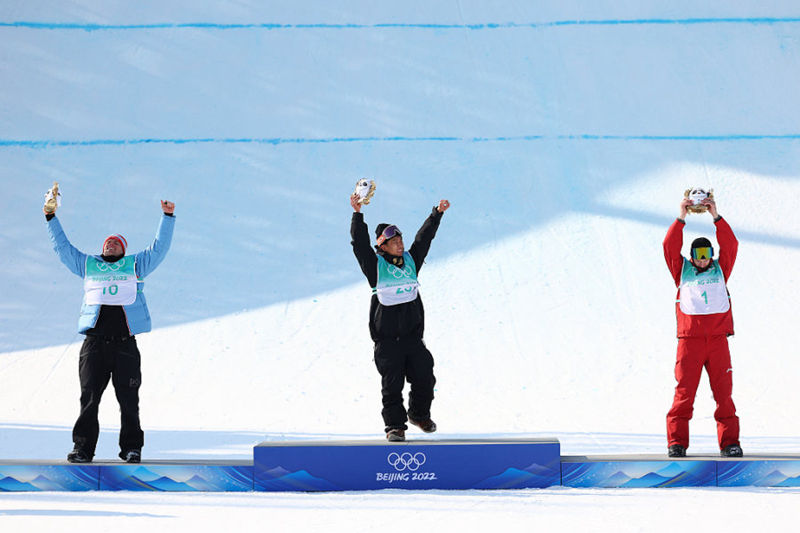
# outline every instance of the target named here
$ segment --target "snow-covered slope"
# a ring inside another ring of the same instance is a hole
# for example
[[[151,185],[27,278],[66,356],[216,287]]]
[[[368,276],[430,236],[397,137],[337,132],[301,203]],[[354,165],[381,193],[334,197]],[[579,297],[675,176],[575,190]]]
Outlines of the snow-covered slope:
[[[443,434],[538,433],[572,436],[586,432],[623,434],[636,447],[636,434],[661,435],[674,384],[674,287],[664,264],[660,243],[687,186],[714,187],[720,210],[740,237],[740,254],[730,282],[737,334],[732,340],[735,398],[742,421],[743,440],[797,435],[798,328],[800,221],[796,212],[800,191],[799,24],[790,20],[792,5],[671,3],[669,8],[643,3],[507,3],[489,8],[481,2],[418,3],[394,12],[367,2],[345,10],[320,3],[302,12],[237,4],[228,11],[208,5],[164,10],[146,2],[137,13],[121,3],[99,8],[91,2],[47,4],[0,5],[0,21],[67,21],[102,25],[82,28],[12,24],[0,27],[0,183],[0,351],[0,422],[35,428],[71,425],[78,408],[76,323],[82,285],[52,254],[40,208],[43,194],[55,179],[61,183],[65,202],[58,214],[74,245],[94,252],[108,233],[123,232],[134,250],[148,246],[159,216],[158,198],[175,200],[178,218],[173,247],[163,265],[147,280],[146,290],[156,330],[138,338],[143,356],[142,418],[145,429],[227,431],[244,434],[380,435],[380,393],[366,325],[369,291],[349,250],[349,194],[356,179],[365,175],[379,182],[375,201],[363,211],[370,226],[388,220],[413,233],[440,197],[452,200],[420,278],[427,314],[426,340],[436,358],[437,393],[433,412]],[[693,433],[713,435],[713,403],[705,380],[699,391]],[[708,215],[689,218],[686,240],[714,232]],[[117,424],[116,406],[109,390],[100,418],[105,426]],[[2,436],[1,455],[27,456]],[[292,26],[231,28],[218,25],[269,22]],[[69,437],[58,448],[38,447],[43,456],[61,457]],[[183,22],[214,22],[209,27],[177,27]],[[167,455],[163,448],[149,444],[148,456]],[[154,23],[165,27],[133,28],[124,25]],[[659,452],[664,442],[646,444]]]

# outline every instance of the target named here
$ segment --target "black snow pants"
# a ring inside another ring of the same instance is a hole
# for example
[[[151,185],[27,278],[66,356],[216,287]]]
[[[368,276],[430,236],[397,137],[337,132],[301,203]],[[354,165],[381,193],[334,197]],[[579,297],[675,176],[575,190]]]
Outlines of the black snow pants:
[[[141,381],[140,354],[137,347],[135,338],[115,339],[87,335],[81,347],[79,363],[79,374],[81,390],[80,405],[80,413],[73,429],[73,441],[76,447],[85,451],[90,457],[94,456],[99,433],[98,411],[101,397],[111,379],[121,411],[121,428],[119,438],[120,451],[142,448],[144,440],[139,418],[139,398],[138,393]]]
[[[430,409],[434,394],[435,378],[433,372],[433,358],[421,339],[411,339],[409,340],[382,340],[375,343],[374,360],[382,379],[382,399],[383,405],[382,414],[386,431],[395,428],[407,429],[406,422],[408,417],[418,420],[430,419]],[[406,379],[410,384],[408,411],[404,408],[403,397],[403,389]]]

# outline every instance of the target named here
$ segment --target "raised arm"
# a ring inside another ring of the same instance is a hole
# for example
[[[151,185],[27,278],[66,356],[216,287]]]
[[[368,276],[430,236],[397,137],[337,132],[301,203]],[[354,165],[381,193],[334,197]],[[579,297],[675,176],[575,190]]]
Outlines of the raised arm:
[[[87,255],[74,247],[69,241],[57,217],[53,214],[46,214],[47,222],[48,232],[55,251],[61,262],[73,273],[82,278],[85,276],[85,268]]]
[[[150,274],[164,259],[170,247],[174,229],[175,219],[174,214],[175,204],[168,201],[161,201],[162,214],[155,238],[153,242],[149,247],[135,255],[136,267],[138,277],[143,278]]]
[[[681,255],[681,251],[683,243],[683,230],[685,226],[685,218],[688,213],[688,206],[692,204],[691,200],[685,198],[680,202],[679,216],[672,224],[669,228],[663,243],[664,256],[668,267],[676,284],[676,286],[680,284],[680,280],[684,259]]]
[[[414,260],[418,273],[421,268],[426,257],[429,251],[430,246],[437,232],[443,214],[450,206],[449,200],[441,200],[438,205],[434,208],[417,233],[414,241],[409,250],[409,252]]]
[[[738,242],[731,227],[720,215],[715,219],[716,233],[716,238],[719,245],[719,254],[718,262],[723,272],[724,277],[727,282],[730,275],[737,257],[738,249]]]
[[[367,226],[360,211],[361,206],[357,201],[357,195],[354,194],[351,198],[351,205],[354,210],[351,221],[351,244],[356,258],[362,271],[366,277],[371,287],[377,286],[377,257],[371,245]]]
[[[724,277],[726,281],[730,275],[736,259],[738,251],[738,241],[735,236],[732,229],[724,219],[718,213],[715,200],[708,198],[702,202],[707,206],[709,214],[712,216],[716,229],[716,238],[719,245],[718,259],[718,263],[723,272]]]

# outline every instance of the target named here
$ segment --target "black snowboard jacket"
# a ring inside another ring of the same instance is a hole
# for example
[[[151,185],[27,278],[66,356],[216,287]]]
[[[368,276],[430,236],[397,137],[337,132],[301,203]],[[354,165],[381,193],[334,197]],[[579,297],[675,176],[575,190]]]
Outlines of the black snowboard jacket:
[[[400,341],[422,339],[424,331],[424,309],[420,295],[411,302],[390,306],[385,306],[380,303],[375,293],[371,297],[369,326],[371,337],[375,343],[386,340]],[[391,263],[391,257],[374,249],[371,243],[367,225],[364,221],[362,213],[354,212],[351,221],[351,242],[355,256],[372,289],[377,286],[377,253],[381,253]],[[413,243],[407,250],[413,259],[418,273],[421,269],[437,231],[443,214],[435,206],[431,214],[425,221],[417,233]]]

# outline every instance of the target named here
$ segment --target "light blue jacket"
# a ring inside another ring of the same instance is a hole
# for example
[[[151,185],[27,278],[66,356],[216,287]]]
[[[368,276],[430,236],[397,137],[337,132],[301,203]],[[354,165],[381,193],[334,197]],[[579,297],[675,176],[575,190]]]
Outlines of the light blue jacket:
[[[147,332],[151,330],[151,319],[143,292],[144,284],[142,280],[148,275],[161,263],[170,247],[175,221],[174,216],[162,215],[155,239],[151,246],[135,255],[135,267],[137,278],[137,293],[135,301],[130,305],[123,306],[127,321],[128,328],[131,335]],[[48,231],[55,250],[61,262],[65,264],[70,271],[82,278],[85,276],[88,255],[78,250],[69,242],[57,217],[53,217],[48,223]],[[101,305],[87,305],[84,296],[79,321],[79,333],[83,333],[95,326],[99,316]],[[98,254],[91,257],[102,261],[102,257]]]

